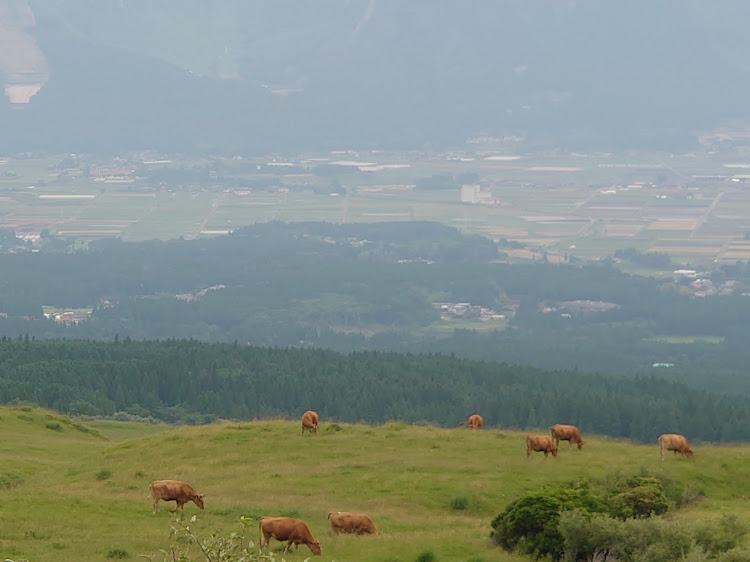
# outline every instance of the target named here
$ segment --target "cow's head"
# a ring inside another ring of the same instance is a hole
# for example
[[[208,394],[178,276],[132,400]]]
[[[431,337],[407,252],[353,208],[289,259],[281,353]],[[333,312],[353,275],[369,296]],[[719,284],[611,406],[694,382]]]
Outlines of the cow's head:
[[[580,439],[577,443],[578,449],[581,450],[584,444],[584,440],[582,439]]]
[[[193,499],[194,503],[201,509],[204,509],[204,501],[203,503],[204,494],[197,494]]]
[[[314,555],[321,555],[322,551],[320,545],[320,543],[316,540],[312,541],[314,542],[309,543],[309,546]]]
[[[555,446],[553,446],[551,452],[554,457],[557,457],[558,455],[558,448]]]
[[[693,459],[693,450],[688,447],[685,451],[685,455],[689,458]]]

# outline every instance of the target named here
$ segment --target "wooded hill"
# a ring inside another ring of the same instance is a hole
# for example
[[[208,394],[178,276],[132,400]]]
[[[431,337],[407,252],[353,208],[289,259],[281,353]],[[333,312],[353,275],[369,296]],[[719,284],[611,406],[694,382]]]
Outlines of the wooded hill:
[[[750,269],[739,264],[709,273],[716,287],[732,279],[735,288],[727,294],[694,298],[686,281],[625,274],[611,261],[589,264],[510,263],[494,243],[480,236],[462,236],[457,230],[434,223],[331,224],[273,222],[240,229],[225,237],[131,243],[115,240],[97,241],[86,250],[66,251],[66,241],[48,236],[49,251],[60,241],[62,251],[0,255],[0,334],[13,338],[27,334],[33,338],[148,339],[189,338],[266,346],[327,348],[343,352],[366,350],[454,354],[470,358],[534,366],[548,370],[567,369],[633,376],[658,374],[702,389],[749,393],[750,381],[745,375],[750,353],[746,320],[750,315]],[[476,314],[444,321],[435,302],[467,303],[506,315],[502,322],[481,322]],[[44,305],[59,311],[91,308],[90,318],[76,325],[60,325],[42,315]],[[618,306],[598,311],[565,311],[560,304],[573,301],[604,302]],[[670,369],[654,369],[653,363],[674,364]]]
[[[698,441],[742,441],[750,439],[750,415],[745,398],[708,393],[653,377],[629,379],[565,371],[550,371],[462,359],[451,356],[363,352],[344,354],[326,350],[262,348],[228,344],[208,344],[190,340],[97,342],[91,341],[37,341],[3,338],[0,342],[0,402],[25,401],[73,414],[152,418],[175,422],[202,423],[219,418],[249,419],[279,416],[296,419],[306,409],[316,409],[324,420],[379,423],[391,420],[455,427],[473,413],[482,413],[486,425],[507,428],[543,428],[554,423],[574,423],[584,431],[653,443],[662,432],[678,432]]]

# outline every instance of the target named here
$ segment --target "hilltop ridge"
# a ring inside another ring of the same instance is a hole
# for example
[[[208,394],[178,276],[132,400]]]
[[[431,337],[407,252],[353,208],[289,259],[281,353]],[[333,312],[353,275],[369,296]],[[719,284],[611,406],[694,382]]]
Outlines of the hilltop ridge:
[[[299,436],[299,420],[273,419],[222,422],[200,427],[156,425],[98,420],[78,422],[107,438],[102,439],[64,424],[60,430],[45,427],[58,413],[22,406],[1,406],[0,425],[5,460],[0,475],[16,475],[15,484],[3,489],[3,508],[0,513],[3,535],[0,554],[45,562],[103,558],[111,551],[123,551],[134,557],[166,547],[171,516],[164,504],[157,516],[151,516],[151,502],[145,498],[150,480],[170,477],[188,481],[206,497],[204,512],[189,503],[184,516],[199,518],[192,526],[201,536],[217,530],[227,533],[236,530],[239,516],[290,515],[305,520],[322,545],[325,559],[375,561],[398,555],[409,560],[429,549],[440,559],[518,560],[488,542],[491,520],[511,502],[526,493],[569,482],[631,474],[652,475],[670,483],[670,493],[699,499],[676,511],[675,516],[687,520],[713,516],[718,511],[747,515],[747,507],[735,490],[748,485],[746,467],[750,450],[747,445],[695,446],[695,462],[670,456],[661,463],[658,444],[638,445],[586,433],[582,451],[563,444],[558,459],[537,454],[526,460],[524,432],[486,426],[482,431],[389,422],[381,425],[349,424],[323,417],[317,436]],[[331,510],[367,511],[384,534],[378,537],[327,537],[326,513]],[[462,498],[460,510],[450,506],[455,498]]]

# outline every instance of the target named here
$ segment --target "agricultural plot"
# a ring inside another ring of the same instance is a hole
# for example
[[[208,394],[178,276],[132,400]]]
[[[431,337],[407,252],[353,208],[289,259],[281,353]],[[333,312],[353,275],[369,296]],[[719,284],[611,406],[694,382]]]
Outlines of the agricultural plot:
[[[333,161],[351,158],[343,154],[300,161],[301,174],[251,174],[257,165],[227,160],[223,174],[237,173],[230,188],[213,186],[168,188],[162,181],[158,190],[146,180],[135,179],[128,183],[109,183],[83,178],[55,180],[53,160],[6,160],[0,168],[0,228],[10,228],[22,235],[48,229],[51,233],[86,240],[115,235],[127,240],[206,236],[226,233],[238,227],[271,220],[347,222],[400,221],[437,221],[495,239],[506,238],[528,246],[526,254],[601,259],[624,247],[669,253],[679,260],[698,263],[740,259],[749,254],[742,243],[750,228],[750,195],[743,188],[745,179],[721,180],[737,172],[728,164],[710,156],[636,155],[503,155],[489,151],[466,157],[439,158],[408,154],[382,156],[375,153],[359,160],[369,163],[364,173],[355,166],[332,166]],[[488,204],[461,203],[459,190],[415,190],[418,180],[441,174],[459,175],[475,174]],[[190,161],[159,164],[159,173],[171,169],[177,174],[212,162]],[[314,166],[326,164],[329,168],[325,175],[313,174]],[[344,188],[338,194],[334,185]],[[12,175],[1,174],[12,169]]]

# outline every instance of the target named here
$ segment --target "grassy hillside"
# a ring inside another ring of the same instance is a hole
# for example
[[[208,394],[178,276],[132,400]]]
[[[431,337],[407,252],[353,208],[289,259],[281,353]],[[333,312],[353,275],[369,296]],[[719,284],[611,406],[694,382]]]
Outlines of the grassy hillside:
[[[156,517],[151,515],[151,501],[146,499],[150,480],[162,478],[186,479],[205,495],[206,508],[202,513],[191,503],[186,506],[186,515],[199,514],[195,527],[201,533],[238,530],[238,516],[291,515],[305,519],[323,547],[322,560],[411,560],[430,549],[438,560],[516,560],[488,542],[489,523],[512,499],[550,484],[645,471],[667,477],[674,485],[706,497],[674,513],[674,517],[703,518],[727,511],[750,516],[747,499],[736,491],[749,489],[750,446],[695,446],[695,462],[671,456],[662,464],[657,445],[639,445],[589,435],[582,452],[563,444],[559,458],[545,459],[539,453],[526,460],[524,434],[487,427],[480,432],[390,423],[381,426],[336,424],[323,419],[318,436],[300,436],[298,421],[274,420],[224,423],[198,427],[174,427],[108,421],[79,424],[52,412],[22,407],[2,407],[0,415],[0,557],[41,561],[103,560],[125,550],[132,559],[168,546],[170,516],[165,503]],[[327,537],[326,515],[329,510],[367,511],[383,533],[380,537]],[[461,511],[451,509],[451,499],[466,497],[469,507]],[[286,559],[301,560],[311,554],[304,548]],[[250,538],[257,540],[254,526]]]

